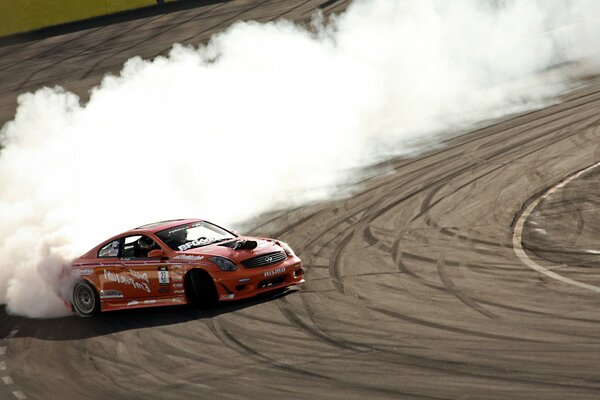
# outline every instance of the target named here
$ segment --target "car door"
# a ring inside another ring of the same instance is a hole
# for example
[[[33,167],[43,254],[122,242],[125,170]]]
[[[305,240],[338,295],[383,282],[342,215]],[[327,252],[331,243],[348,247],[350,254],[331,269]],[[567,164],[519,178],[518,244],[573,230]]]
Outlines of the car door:
[[[124,283],[126,278],[123,274],[123,264],[120,257],[122,250],[123,238],[117,238],[101,247],[98,253],[98,263],[94,271],[100,290],[100,298],[104,300],[127,299],[130,295],[129,291]]]
[[[118,278],[120,282],[124,280],[128,288],[130,294],[130,298],[141,299],[146,299],[167,296],[172,294],[172,287],[169,267],[167,261],[160,258],[149,258],[148,253],[152,250],[161,248],[153,239],[145,235],[134,235],[123,238],[123,247],[121,257],[122,264],[121,273],[122,278]]]

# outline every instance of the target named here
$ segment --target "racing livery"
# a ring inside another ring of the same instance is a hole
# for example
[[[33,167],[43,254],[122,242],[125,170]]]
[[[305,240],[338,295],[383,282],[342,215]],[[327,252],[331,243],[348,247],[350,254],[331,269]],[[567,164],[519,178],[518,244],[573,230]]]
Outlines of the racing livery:
[[[184,304],[211,305],[221,301],[228,301],[252,297],[262,293],[304,283],[302,262],[285,242],[267,238],[244,237],[204,220],[194,219],[179,219],[145,225],[113,237],[103,242],[73,262],[73,272],[77,278],[73,288],[71,304],[75,312],[82,316],[92,315],[98,312],[123,309]]]

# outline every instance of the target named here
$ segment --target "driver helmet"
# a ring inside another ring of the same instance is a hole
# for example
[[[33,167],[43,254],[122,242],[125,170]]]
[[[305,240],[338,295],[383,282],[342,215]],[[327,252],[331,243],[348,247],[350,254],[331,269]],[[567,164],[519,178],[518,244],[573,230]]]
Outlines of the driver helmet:
[[[154,245],[154,241],[148,237],[142,236],[138,241],[138,245],[140,249],[144,251],[148,251],[151,250]]]

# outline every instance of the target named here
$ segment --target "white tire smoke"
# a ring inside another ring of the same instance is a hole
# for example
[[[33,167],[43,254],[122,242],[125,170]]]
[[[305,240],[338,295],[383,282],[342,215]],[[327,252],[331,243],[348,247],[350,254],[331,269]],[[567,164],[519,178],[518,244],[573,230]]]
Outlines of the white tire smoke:
[[[151,60],[129,59],[119,76],[108,76],[95,88],[87,105],[61,88],[46,88],[21,96],[15,118],[3,127],[0,160],[0,300],[10,312],[33,317],[50,317],[69,313],[56,292],[68,291],[69,285],[63,278],[69,260],[110,235],[148,222],[179,217],[203,217],[225,225],[239,222],[272,208],[292,206],[333,196],[336,186],[346,179],[348,170],[391,156],[415,152],[472,123],[544,105],[568,85],[566,78],[554,75],[550,83],[541,72],[550,66],[595,54],[599,36],[600,3],[592,0],[570,1],[374,0],[354,2],[344,14],[309,29],[284,21],[266,24],[239,22],[200,48],[174,46],[169,56]]]

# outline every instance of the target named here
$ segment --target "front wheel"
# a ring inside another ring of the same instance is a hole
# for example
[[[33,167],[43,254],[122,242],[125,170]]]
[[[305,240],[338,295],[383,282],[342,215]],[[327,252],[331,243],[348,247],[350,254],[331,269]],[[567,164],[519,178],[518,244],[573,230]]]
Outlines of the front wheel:
[[[212,306],[216,304],[218,295],[216,288],[212,279],[208,273],[198,270],[193,270],[189,272],[188,277],[187,293],[190,303],[196,306]]]
[[[85,317],[98,313],[100,309],[100,302],[99,297],[94,287],[87,282],[78,282],[74,285],[72,304],[75,311],[78,315]]]

